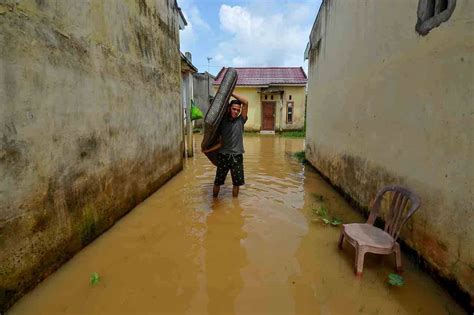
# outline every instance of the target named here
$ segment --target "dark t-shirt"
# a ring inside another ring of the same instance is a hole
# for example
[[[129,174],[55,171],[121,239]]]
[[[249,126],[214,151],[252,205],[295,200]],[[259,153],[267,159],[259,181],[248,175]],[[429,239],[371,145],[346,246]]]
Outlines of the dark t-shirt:
[[[220,147],[219,153],[228,154],[244,154],[243,139],[244,124],[248,120],[241,117],[243,116],[239,116],[234,120],[229,119],[228,117],[224,117],[219,127],[219,132],[222,138],[223,143],[221,149]]]

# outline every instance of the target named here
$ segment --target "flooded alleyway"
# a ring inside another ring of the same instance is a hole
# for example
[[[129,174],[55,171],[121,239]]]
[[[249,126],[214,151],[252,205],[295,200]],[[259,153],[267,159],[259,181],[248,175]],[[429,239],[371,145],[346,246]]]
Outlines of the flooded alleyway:
[[[463,312],[430,277],[419,271],[404,257],[405,285],[401,287],[391,287],[386,283],[388,274],[394,272],[394,258],[367,254],[363,278],[356,278],[353,273],[354,250],[347,244],[341,252],[337,247],[339,228],[316,223],[312,209],[324,203],[331,214],[340,217],[345,222],[360,222],[364,221],[314,170],[299,163],[291,156],[295,152],[303,150],[303,140],[280,138],[276,136],[245,136],[245,161],[246,184],[242,189],[238,199],[232,199],[230,174],[218,199],[212,199],[212,186],[215,169],[201,152],[186,161],[185,169],[96,240],[14,305],[8,314],[191,314],[456,314]],[[89,283],[89,277],[94,271],[100,275],[100,282],[94,286]]]

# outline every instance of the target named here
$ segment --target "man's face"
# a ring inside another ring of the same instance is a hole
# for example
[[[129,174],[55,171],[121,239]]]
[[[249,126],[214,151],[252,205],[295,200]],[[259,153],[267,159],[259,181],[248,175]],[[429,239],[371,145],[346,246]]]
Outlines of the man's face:
[[[229,112],[232,119],[236,119],[239,115],[240,113],[241,105],[237,104],[232,104],[229,109]]]

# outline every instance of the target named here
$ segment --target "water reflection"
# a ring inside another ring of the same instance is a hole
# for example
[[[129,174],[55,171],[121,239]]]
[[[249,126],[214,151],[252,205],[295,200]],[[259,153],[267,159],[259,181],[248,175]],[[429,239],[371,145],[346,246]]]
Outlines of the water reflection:
[[[78,254],[14,306],[7,314],[157,314],[429,314],[462,313],[458,306],[426,275],[418,271],[408,260],[404,259],[406,285],[401,288],[391,288],[386,283],[386,275],[393,271],[393,257],[367,255],[362,279],[354,278],[352,265],[354,257],[353,248],[347,245],[342,252],[337,249],[339,229],[313,221],[312,208],[319,206],[313,195],[321,195],[331,214],[351,223],[364,220],[310,167],[306,167],[292,158],[292,153],[303,150],[303,139],[287,139],[276,136],[253,136],[244,138],[246,153],[244,159],[246,182],[237,199],[232,199],[230,177],[217,199],[212,198],[212,186],[215,170],[204,155],[195,150],[195,157],[186,161],[185,169],[103,235]],[[98,286],[92,287],[88,284],[89,274],[98,271],[103,280]]]
[[[241,242],[248,234],[243,230],[244,223],[243,210],[237,198],[230,201],[217,199],[212,203],[212,211],[207,218],[207,231],[204,242],[205,252],[205,270],[207,277],[208,310],[210,314],[235,314],[234,307],[235,300],[243,286],[243,282],[240,272],[241,268],[248,264],[245,249],[242,247]]]

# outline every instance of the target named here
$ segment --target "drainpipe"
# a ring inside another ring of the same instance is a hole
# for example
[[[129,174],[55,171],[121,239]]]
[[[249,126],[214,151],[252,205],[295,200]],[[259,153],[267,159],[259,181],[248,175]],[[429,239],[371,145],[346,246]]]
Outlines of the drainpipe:
[[[188,74],[187,72],[186,85],[186,109],[187,131],[187,156],[192,158],[193,154],[193,134],[191,116],[191,101],[193,93],[192,84],[192,75],[190,71]]]
[[[208,97],[207,96],[208,107],[209,109],[210,103],[209,105],[210,101],[209,103],[210,97],[210,93],[209,78],[209,72],[206,72],[207,79],[207,83]]]
[[[186,155],[185,140],[185,111],[186,98],[185,83],[185,78],[183,73],[181,73],[181,81],[180,79],[181,87],[181,95],[180,122],[182,134],[181,137],[181,149],[183,159]]]
[[[193,124],[191,120],[191,101],[194,97],[193,90],[193,75],[191,71],[186,73],[186,86],[185,84],[186,92],[186,105],[187,135],[187,157],[193,157]],[[192,60],[192,56],[190,52],[185,52],[185,57],[191,64]]]
[[[282,132],[283,118],[283,97],[284,91],[281,91],[280,94],[280,122],[279,129],[280,133]]]

